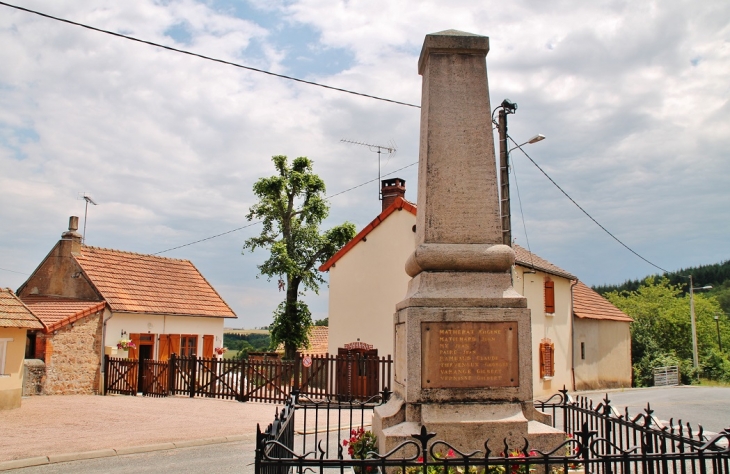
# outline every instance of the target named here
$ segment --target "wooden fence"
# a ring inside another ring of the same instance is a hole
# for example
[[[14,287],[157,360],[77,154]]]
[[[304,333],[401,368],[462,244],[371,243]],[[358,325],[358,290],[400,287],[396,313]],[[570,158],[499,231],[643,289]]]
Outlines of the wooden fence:
[[[105,358],[104,393],[164,397],[172,395],[216,398],[277,403],[285,403],[294,389],[309,397],[345,401],[365,400],[390,386],[392,361],[390,357],[367,357],[355,352],[346,355],[298,356],[294,361],[283,361],[275,359],[261,360],[233,360],[179,357],[173,354],[169,360],[164,361]]]

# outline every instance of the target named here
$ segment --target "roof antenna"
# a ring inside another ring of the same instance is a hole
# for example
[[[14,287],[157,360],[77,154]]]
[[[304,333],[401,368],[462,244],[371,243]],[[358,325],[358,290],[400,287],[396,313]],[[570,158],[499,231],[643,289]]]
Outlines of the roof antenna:
[[[85,191],[82,196],[79,197],[79,199],[83,199],[86,201],[85,206],[84,225],[82,239],[82,243],[85,244],[85,238],[86,226],[88,210],[88,204],[90,203],[94,205],[98,205],[97,204]]]
[[[389,154],[388,158],[390,158],[396,151],[395,145],[387,146],[375,145],[344,139],[339,140],[342,142],[354,144],[368,147],[370,151],[378,153],[378,192],[379,200],[382,200],[382,193],[381,170],[381,155],[382,151],[387,151]]]

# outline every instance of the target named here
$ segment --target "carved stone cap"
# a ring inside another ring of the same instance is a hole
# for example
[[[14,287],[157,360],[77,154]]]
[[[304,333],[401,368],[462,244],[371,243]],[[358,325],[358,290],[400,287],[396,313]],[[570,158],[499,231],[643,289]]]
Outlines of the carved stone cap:
[[[423,271],[443,271],[499,273],[508,271],[515,262],[515,255],[513,249],[507,245],[473,244],[445,244],[426,243],[418,245],[406,262],[406,272],[409,276],[414,277]]]
[[[418,71],[421,76],[426,66],[429,54],[436,52],[455,54],[479,54],[486,56],[489,50],[489,39],[488,37],[451,29],[426,35],[418,63]]]

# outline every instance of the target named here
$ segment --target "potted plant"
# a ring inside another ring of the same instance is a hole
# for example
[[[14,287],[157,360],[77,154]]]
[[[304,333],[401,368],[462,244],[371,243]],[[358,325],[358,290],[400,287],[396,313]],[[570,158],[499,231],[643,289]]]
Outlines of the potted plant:
[[[227,352],[227,348],[225,347],[217,347],[215,348],[214,349],[214,355],[218,358],[222,358],[223,355]]]
[[[127,339],[120,339],[117,345],[117,356],[121,358],[127,358],[129,349],[133,349],[137,347],[131,340]]]
[[[342,445],[348,448],[348,453],[352,459],[366,459],[369,453],[373,451],[377,452],[377,437],[370,431],[365,431],[361,426],[360,428],[351,430],[350,437],[349,439],[343,440]],[[379,468],[367,466],[365,470],[367,474],[377,472]],[[361,474],[361,466],[353,466],[353,469],[356,474]]]

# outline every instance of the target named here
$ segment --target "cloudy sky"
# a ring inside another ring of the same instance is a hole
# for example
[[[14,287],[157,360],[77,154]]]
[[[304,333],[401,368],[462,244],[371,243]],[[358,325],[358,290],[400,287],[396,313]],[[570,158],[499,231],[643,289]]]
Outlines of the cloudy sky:
[[[248,66],[414,104],[421,102],[417,60],[425,34],[452,28],[489,36],[488,74],[493,107],[508,97],[520,107],[510,119],[510,135],[520,143],[540,132],[549,138],[525,149],[593,217],[644,258],[668,270],[730,259],[730,3],[725,0],[683,1],[452,1],[220,0],[196,1],[12,0],[14,4],[81,23]],[[315,87],[196,58],[80,28],[0,5],[0,286],[18,288],[66,230],[69,215],[84,215],[84,191],[99,203],[89,209],[86,237],[89,245],[146,253],[158,252],[247,225],[245,214],[253,202],[252,185],[257,178],[273,173],[271,155],[309,156],[332,194],[378,178],[377,155],[365,147],[344,143],[342,139],[396,146],[395,156],[383,155],[383,174],[417,162],[420,110]],[[586,284],[618,283],[657,271],[606,235],[515,150],[512,197],[518,184],[529,244],[534,252],[580,277]],[[283,294],[255,274],[266,253],[240,254],[244,240],[260,231],[256,225],[161,255],[192,260],[239,315],[235,327],[265,326]],[[360,229],[379,213],[378,185],[374,182],[333,198],[327,227],[349,219]],[[316,319],[327,316],[327,287],[308,299]],[[392,174],[407,180],[407,198],[416,201],[416,165]],[[517,243],[527,246],[518,202],[512,202]]]

